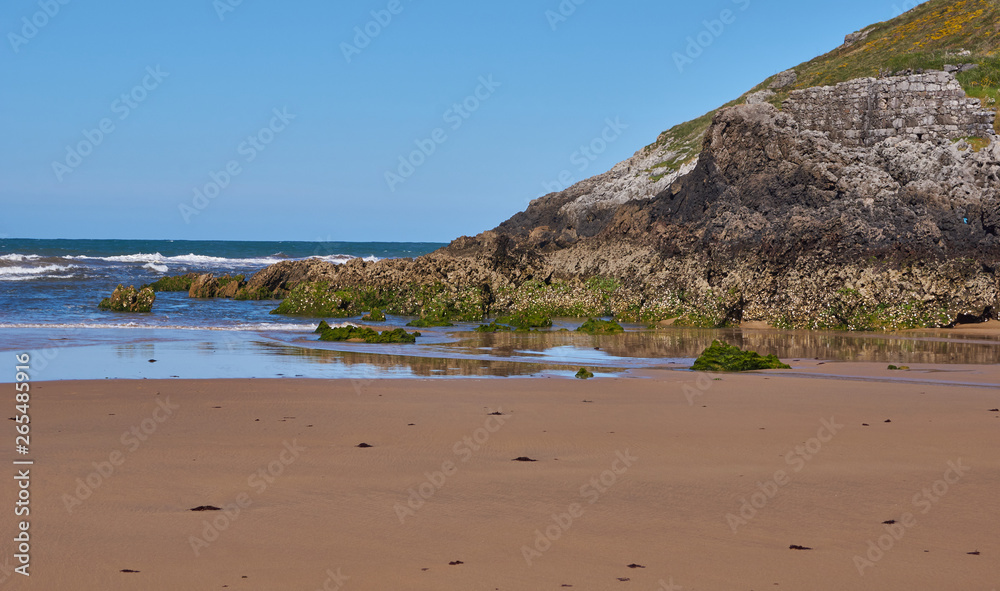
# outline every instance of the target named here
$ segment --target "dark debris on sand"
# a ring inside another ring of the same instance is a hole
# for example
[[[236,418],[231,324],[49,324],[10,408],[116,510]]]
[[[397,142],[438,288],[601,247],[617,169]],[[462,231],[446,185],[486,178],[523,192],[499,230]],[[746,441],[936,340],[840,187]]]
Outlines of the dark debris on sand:
[[[537,460],[524,456],[520,456],[520,457],[515,458],[511,461],[522,462],[536,462]]]
[[[375,447],[371,445],[363,442],[359,444],[355,447],[360,448],[370,448]]]
[[[789,546],[789,549],[796,550],[812,550],[812,548],[799,545],[794,545],[794,544]]]
[[[203,505],[190,509],[190,511],[198,512],[207,511],[218,511],[222,510],[218,507],[208,505]]]

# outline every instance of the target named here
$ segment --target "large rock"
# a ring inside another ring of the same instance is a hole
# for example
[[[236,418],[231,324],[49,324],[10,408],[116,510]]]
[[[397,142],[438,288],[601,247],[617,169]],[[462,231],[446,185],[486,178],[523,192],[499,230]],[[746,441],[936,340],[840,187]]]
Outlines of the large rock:
[[[240,290],[246,286],[245,276],[241,275],[231,276],[227,274],[217,278],[211,273],[197,275],[193,280],[189,292],[189,297],[194,298],[232,298],[236,297]]]
[[[135,313],[148,313],[152,311],[152,307],[156,297],[155,292],[149,287],[145,287],[138,291],[134,286],[125,287],[119,284],[110,297],[102,300],[99,304],[100,309],[116,312]]]

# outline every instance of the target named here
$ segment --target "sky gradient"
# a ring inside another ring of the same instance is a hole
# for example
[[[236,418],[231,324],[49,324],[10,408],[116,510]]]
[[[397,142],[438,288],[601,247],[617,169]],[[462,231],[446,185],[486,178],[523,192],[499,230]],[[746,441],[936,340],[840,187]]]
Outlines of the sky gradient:
[[[449,0],[366,0],[349,2],[237,0],[175,0],[161,4],[115,0],[8,0],[0,10],[2,84],[0,122],[0,237],[248,240],[445,241],[490,229],[551,189],[566,170],[574,182],[604,171],[656,139],[659,132],[719,106],[773,74],[835,48],[847,33],[897,15],[915,2],[858,1],[814,3],[786,0],[635,1],[553,0],[478,3]],[[601,151],[580,150],[602,136]]]

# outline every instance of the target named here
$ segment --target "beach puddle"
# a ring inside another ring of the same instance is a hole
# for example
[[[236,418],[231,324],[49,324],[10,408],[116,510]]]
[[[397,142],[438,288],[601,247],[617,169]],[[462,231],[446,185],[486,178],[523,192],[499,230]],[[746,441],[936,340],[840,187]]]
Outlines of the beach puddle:
[[[338,379],[573,376],[582,366],[590,369],[599,377],[628,375],[630,370],[686,368],[716,338],[764,354],[774,354],[789,362],[810,360],[939,365],[938,370],[947,370],[948,364],[1000,364],[1000,339],[990,334],[964,334],[947,331],[914,331],[897,334],[874,334],[736,329],[717,330],[673,328],[641,331],[632,326],[623,334],[595,336],[560,330],[487,334],[470,332],[472,325],[425,330],[416,345],[387,345],[319,342],[307,325],[295,330],[218,330],[127,327],[82,327],[71,330],[39,328],[8,328],[0,333],[0,351],[33,352],[35,380],[96,379],[141,379],[272,378],[289,377]]]

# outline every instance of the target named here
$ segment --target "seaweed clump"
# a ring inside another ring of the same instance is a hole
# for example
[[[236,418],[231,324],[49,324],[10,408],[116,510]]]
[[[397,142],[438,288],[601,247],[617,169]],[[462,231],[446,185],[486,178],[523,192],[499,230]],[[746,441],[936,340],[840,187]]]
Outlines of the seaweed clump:
[[[574,376],[578,379],[589,379],[594,377],[594,374],[585,368],[581,368]]]
[[[104,298],[99,304],[99,309],[116,312],[135,313],[148,313],[152,311],[152,307],[157,295],[151,287],[144,287],[138,290],[133,285],[126,288],[120,283],[109,298]]]
[[[624,332],[624,328],[618,323],[614,321],[597,320],[590,318],[575,331],[594,335],[603,334],[615,334]]]
[[[184,275],[163,277],[152,283],[144,285],[140,289],[147,287],[151,288],[155,292],[185,292],[189,291],[194,280],[198,277],[198,273],[189,273]]]
[[[349,341],[379,344],[402,343],[407,344],[416,342],[416,338],[420,336],[420,332],[410,333],[400,328],[385,331],[381,333],[369,328],[363,328],[355,326],[348,326],[332,328],[323,321],[317,330],[320,334],[320,341]]]
[[[386,319],[385,313],[381,310],[377,309],[374,309],[366,315],[362,317],[362,320],[368,322],[384,322]]]
[[[716,340],[702,354],[695,362],[691,369],[695,371],[736,372],[769,369],[792,369],[789,365],[783,363],[774,355],[762,356],[753,351],[744,351],[735,346]]]
[[[422,317],[407,323],[407,326],[419,328],[444,327],[450,327],[455,325],[448,319],[442,316],[430,316],[426,317]]]
[[[491,323],[478,326],[474,330],[481,333],[487,333],[508,332],[514,330],[509,326],[499,324],[495,321],[492,321]]]
[[[552,326],[552,319],[539,312],[523,311],[519,311],[498,319],[497,322],[509,325],[518,330],[529,330],[533,328],[547,328]]]

